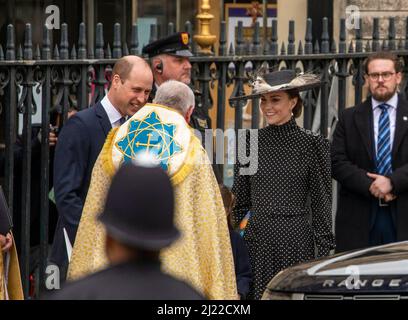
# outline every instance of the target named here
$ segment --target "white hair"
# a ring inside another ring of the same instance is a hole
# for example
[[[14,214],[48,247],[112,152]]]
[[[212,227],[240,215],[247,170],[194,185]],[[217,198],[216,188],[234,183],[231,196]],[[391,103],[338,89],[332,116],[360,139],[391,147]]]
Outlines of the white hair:
[[[195,99],[194,94],[190,87],[184,83],[174,80],[168,80],[160,85],[157,90],[153,103],[159,104],[181,111],[184,116],[189,108],[195,106]]]

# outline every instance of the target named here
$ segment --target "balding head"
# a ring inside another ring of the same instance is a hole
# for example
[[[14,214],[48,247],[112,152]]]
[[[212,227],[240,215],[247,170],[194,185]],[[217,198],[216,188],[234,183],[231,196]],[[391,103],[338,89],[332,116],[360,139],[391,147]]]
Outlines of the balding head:
[[[148,63],[142,58],[137,56],[132,55],[128,55],[121,58],[116,62],[113,68],[112,74],[112,78],[115,75],[119,75],[123,82],[124,81],[128,79],[129,75],[133,68],[135,68],[135,67],[144,69],[146,68],[150,68]]]

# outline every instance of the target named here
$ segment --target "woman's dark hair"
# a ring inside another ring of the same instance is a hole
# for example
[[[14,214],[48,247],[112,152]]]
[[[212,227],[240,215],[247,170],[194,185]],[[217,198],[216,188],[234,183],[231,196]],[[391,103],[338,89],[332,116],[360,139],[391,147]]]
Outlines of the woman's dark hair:
[[[297,102],[295,106],[292,111],[294,118],[299,118],[302,112],[303,102],[297,89],[292,89],[290,90],[286,90],[286,92],[288,95],[290,99],[297,98]]]

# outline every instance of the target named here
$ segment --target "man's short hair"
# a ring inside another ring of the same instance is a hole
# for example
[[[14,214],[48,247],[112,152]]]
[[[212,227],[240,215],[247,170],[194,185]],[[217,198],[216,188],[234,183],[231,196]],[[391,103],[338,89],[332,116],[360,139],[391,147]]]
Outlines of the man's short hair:
[[[193,92],[189,86],[179,81],[173,80],[168,80],[159,86],[156,93],[153,103],[159,104],[181,111],[184,116],[190,106],[195,106],[195,98]]]
[[[133,64],[131,63],[126,59],[123,58],[123,57],[118,60],[117,61],[114,66],[112,71],[112,75],[118,74],[119,76],[122,80],[123,81],[127,79],[133,67]]]
[[[129,75],[131,73],[133,66],[134,68],[135,62],[131,60],[135,60],[134,58],[130,59],[129,60],[128,56],[124,56],[116,61],[112,71],[112,77],[116,74],[118,74],[122,81],[122,82],[128,79]],[[144,59],[140,58],[140,60],[145,62],[147,68],[151,67],[149,65]]]
[[[399,57],[394,53],[390,51],[379,51],[371,54],[367,57],[364,63],[365,73],[368,74],[368,69],[369,63],[370,63],[374,60],[382,59],[383,60],[389,60],[393,61],[395,70],[397,73],[402,71],[403,67],[403,65]]]

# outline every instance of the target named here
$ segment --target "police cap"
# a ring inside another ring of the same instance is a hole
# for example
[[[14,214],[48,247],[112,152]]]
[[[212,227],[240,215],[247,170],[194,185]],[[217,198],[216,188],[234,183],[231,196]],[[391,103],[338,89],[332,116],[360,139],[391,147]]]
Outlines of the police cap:
[[[153,42],[143,47],[142,54],[148,55],[149,58],[162,54],[168,54],[178,56],[190,57],[193,56],[190,50],[189,45],[189,34],[186,32],[179,32],[166,37]]]

